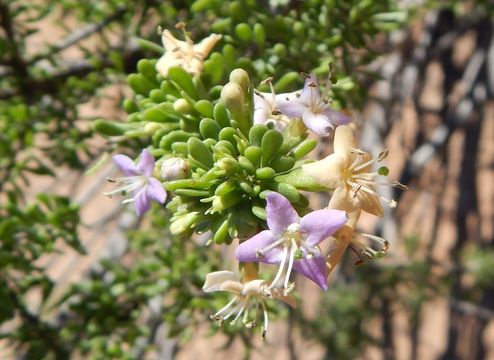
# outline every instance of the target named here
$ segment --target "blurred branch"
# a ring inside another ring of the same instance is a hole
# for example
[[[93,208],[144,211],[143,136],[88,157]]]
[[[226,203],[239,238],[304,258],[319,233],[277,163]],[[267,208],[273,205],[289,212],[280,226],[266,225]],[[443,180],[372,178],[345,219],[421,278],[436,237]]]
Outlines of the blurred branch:
[[[49,48],[47,50],[36,55],[32,58],[26,62],[30,65],[38,61],[48,57],[73,45],[95,33],[101,30],[106,26],[114,21],[122,18],[125,14],[128,9],[124,6],[119,6],[116,12],[98,23],[90,24],[86,26],[78,31],[71,34],[64,39],[60,43],[53,45],[49,45]]]

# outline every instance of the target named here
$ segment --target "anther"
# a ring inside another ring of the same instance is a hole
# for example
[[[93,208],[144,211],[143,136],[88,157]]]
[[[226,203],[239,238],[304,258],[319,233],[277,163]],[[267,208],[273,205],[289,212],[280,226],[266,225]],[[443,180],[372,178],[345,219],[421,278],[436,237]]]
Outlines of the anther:
[[[379,153],[378,158],[377,156],[377,161],[379,162],[384,160],[385,159],[386,159],[389,154],[389,150],[387,149]]]

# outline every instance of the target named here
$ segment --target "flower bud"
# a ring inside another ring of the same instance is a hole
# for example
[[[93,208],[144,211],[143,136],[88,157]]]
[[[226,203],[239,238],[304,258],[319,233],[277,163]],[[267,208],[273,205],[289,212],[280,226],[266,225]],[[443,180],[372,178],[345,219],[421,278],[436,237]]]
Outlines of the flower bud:
[[[184,99],[182,98],[178,98],[173,104],[173,109],[178,112],[183,113],[188,113],[190,112],[192,108],[190,104]]]
[[[161,165],[160,172],[161,177],[165,180],[174,180],[186,178],[188,175],[190,170],[190,166],[185,159],[178,158],[175,157],[164,160]]]
[[[244,92],[245,93],[249,93],[248,92],[250,85],[250,79],[248,73],[244,70],[240,68],[238,68],[233,70],[230,74],[229,78],[230,82],[238,83],[237,84],[241,87]]]
[[[144,130],[147,134],[152,135],[161,128],[161,125],[158,123],[154,122],[150,122],[145,125]]]
[[[238,83],[234,82],[228,82],[223,88],[221,92],[221,100],[230,111],[234,114],[241,114],[243,110],[244,102],[244,92],[242,88]]]

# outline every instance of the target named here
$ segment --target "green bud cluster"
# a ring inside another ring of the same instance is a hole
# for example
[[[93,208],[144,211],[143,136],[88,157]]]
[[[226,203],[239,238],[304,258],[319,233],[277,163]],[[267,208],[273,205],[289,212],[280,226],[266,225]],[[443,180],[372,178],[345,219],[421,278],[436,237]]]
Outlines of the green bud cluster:
[[[190,178],[166,182],[165,188],[176,195],[167,205],[167,209],[173,214],[171,220],[171,231],[176,234],[212,231],[211,243],[230,243],[233,238],[253,235],[266,218],[265,207],[265,197],[269,191],[276,191],[283,195],[299,208],[307,207],[308,202],[296,186],[282,181],[280,176],[288,173],[300,165],[300,159],[316,146],[316,141],[307,139],[307,133],[297,122],[293,122],[281,132],[262,124],[252,125],[252,89],[248,75],[245,71],[239,69],[231,72],[229,84],[225,85],[221,93],[221,100],[212,107],[212,118],[206,117],[199,121],[199,131],[192,135],[182,130],[172,132],[163,138],[168,140],[172,135],[175,141],[167,141],[166,148],[176,155],[186,158],[192,168]]]

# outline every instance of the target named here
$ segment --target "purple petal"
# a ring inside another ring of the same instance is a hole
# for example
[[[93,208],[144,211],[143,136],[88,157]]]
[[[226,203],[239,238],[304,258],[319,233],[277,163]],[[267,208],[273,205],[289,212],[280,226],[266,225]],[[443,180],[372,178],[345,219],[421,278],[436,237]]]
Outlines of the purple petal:
[[[300,231],[304,234],[306,243],[311,246],[315,246],[334,233],[347,222],[347,217],[345,211],[330,209],[326,209],[324,210],[319,210],[311,212],[302,218],[300,222]]]
[[[151,203],[151,202],[147,195],[146,188],[141,188],[137,193],[134,198],[134,202],[136,214],[139,216],[141,216],[150,209]]]
[[[305,80],[304,88],[303,89],[299,99],[301,102],[308,105],[314,102],[318,99],[320,98],[319,87],[317,81],[317,80],[314,74],[311,74],[310,77]]]
[[[149,177],[149,182],[146,188],[146,196],[152,200],[162,204],[165,202],[167,195],[161,183],[156,179],[152,177],[150,179]]]
[[[312,113],[308,108],[304,113],[302,118],[305,125],[311,130],[317,134],[322,137],[328,136],[330,132],[334,127],[329,121],[329,120],[325,115],[321,114],[316,114]]]
[[[271,264],[280,263],[280,257],[282,252],[280,247],[276,247],[265,252],[263,258],[259,258],[257,255],[258,250],[265,248],[277,240],[273,234],[268,230],[264,230],[251,238],[241,243],[237,248],[235,252],[235,256],[239,261],[250,262],[261,262]]]
[[[267,196],[267,204],[266,209],[267,223],[269,228],[274,235],[279,237],[285,232],[288,226],[294,223],[299,223],[300,219],[297,213],[294,209],[289,201],[283,196],[278,193],[274,192],[270,192]]]
[[[264,124],[267,122],[268,116],[268,111],[265,109],[260,107],[255,109],[253,118],[254,124]]]
[[[145,149],[141,152],[141,156],[138,164],[137,165],[137,169],[143,174],[149,177],[153,174],[155,162],[154,158],[150,152],[146,149]]]
[[[328,107],[322,113],[328,118],[331,123],[337,126],[338,125],[349,124],[347,123],[351,122],[351,117],[347,116],[341,112],[333,110]]]
[[[326,291],[328,287],[326,275],[326,265],[324,257],[321,255],[314,255],[312,258],[308,259],[304,257],[303,259],[295,261],[293,265],[293,269],[302,275],[306,277],[311,280],[319,286]]]
[[[291,117],[302,117],[303,113],[306,111],[307,107],[308,106],[299,101],[299,99],[294,99],[292,100],[277,100],[277,104],[279,111],[280,111],[285,115]]]
[[[132,159],[125,155],[119,154],[112,156],[113,160],[122,172],[127,176],[131,176],[138,175],[138,170]]]

